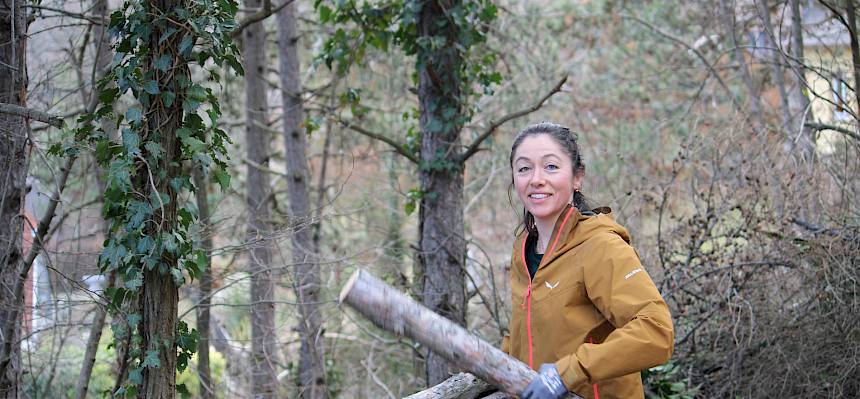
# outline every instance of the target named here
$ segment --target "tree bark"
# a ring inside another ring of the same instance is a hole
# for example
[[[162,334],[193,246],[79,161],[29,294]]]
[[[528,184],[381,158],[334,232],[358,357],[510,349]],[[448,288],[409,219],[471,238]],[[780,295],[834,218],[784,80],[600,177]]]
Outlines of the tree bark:
[[[481,394],[491,389],[491,386],[470,373],[459,373],[438,384],[425,390],[415,393],[403,399],[474,399],[480,397]]]
[[[243,53],[245,72],[247,158],[254,164],[248,166],[247,194],[248,240],[251,245],[249,264],[251,276],[251,291],[250,295],[252,316],[251,397],[264,399],[278,397],[277,373],[275,366],[278,362],[277,333],[275,329],[274,276],[271,267],[271,244],[270,201],[271,191],[268,170],[271,138],[267,128],[268,122],[267,85],[265,79],[266,66],[265,29],[261,21],[248,26],[243,32]],[[245,0],[245,7],[251,11],[263,7],[261,0]]]
[[[762,133],[764,126],[763,114],[758,92],[755,87],[750,71],[747,64],[743,48],[739,47],[736,30],[734,5],[727,4],[727,0],[720,0],[720,17],[726,33],[730,37],[734,55],[739,65],[741,76],[747,91],[750,106],[752,114],[753,128],[757,134]]]
[[[301,398],[327,398],[328,394],[325,379],[320,303],[320,274],[316,258],[319,250],[313,237],[314,216],[310,206],[309,187],[310,176],[307,164],[307,149],[306,136],[302,128],[303,114],[297,45],[298,37],[294,3],[278,11],[278,36],[279,62],[283,108],[283,122],[290,223],[292,228],[292,252],[295,290],[300,314],[299,331],[301,341],[298,386]]]
[[[196,188],[195,195],[202,238],[201,243],[201,249],[205,252],[206,264],[199,282],[199,292],[200,300],[196,308],[197,330],[200,336],[198,343],[197,362],[201,399],[211,399],[215,397],[212,382],[209,357],[209,347],[211,338],[210,327],[210,313],[212,286],[211,253],[213,245],[209,229],[210,221],[210,213],[208,203],[208,182],[201,169],[196,168],[193,172],[194,183]]]
[[[142,339],[141,348],[145,351],[158,351],[159,367],[143,367],[140,395],[146,398],[174,398],[176,391],[175,384],[177,347],[175,335],[178,316],[178,287],[168,269],[178,267],[177,260],[165,254],[160,261],[165,267],[143,268],[143,281],[138,304],[142,318],[139,324],[139,332]],[[179,94],[170,108],[156,103],[144,107],[144,113],[147,117],[144,135],[160,144],[162,152],[156,164],[146,164],[141,160],[152,159],[147,148],[141,148],[141,153],[132,182],[140,201],[148,201],[157,192],[168,197],[154,214],[152,221],[147,222],[145,229],[148,235],[154,236],[173,228],[177,221],[177,193],[169,181],[181,174],[180,165],[175,161],[180,151],[180,143],[175,131],[182,126],[183,113],[182,106],[184,94]],[[175,80],[182,76],[190,80],[190,70],[184,62],[177,59],[168,72],[161,72],[154,64],[164,54],[171,56],[178,54],[181,35],[172,35],[162,41],[163,30],[155,24],[149,38],[151,51],[146,67],[154,72],[158,87],[174,87]],[[154,12],[168,14],[182,3],[177,0],[155,0],[149,3]]]
[[[19,269],[24,257],[22,250],[23,218],[21,214],[24,200],[29,149],[27,143],[29,124],[24,117],[0,113],[0,330],[4,334],[0,339],[4,343],[0,352],[0,361],[4,366],[0,375],[0,398],[16,398],[24,393],[20,390],[21,374],[19,345],[21,321],[19,309],[23,306],[23,296],[15,295],[20,274]],[[0,77],[0,102],[25,107],[27,90],[26,49],[27,21],[21,1],[3,0],[0,4]]]
[[[466,370],[503,391],[512,394],[520,394],[537,374],[526,365],[465,330],[464,328],[414,301],[365,271],[360,269],[352,275],[340,294],[340,302],[348,304],[368,318],[379,327],[399,335],[405,335],[426,346],[432,351],[462,369]]]
[[[768,44],[777,50],[771,49],[767,50],[771,55],[771,69],[774,80],[774,84],[777,86],[780,98],[780,119],[783,130],[788,128],[792,119],[788,103],[788,97],[785,84],[785,75],[783,70],[784,60],[781,51],[778,49],[780,41],[776,38],[770,16],[770,7],[767,0],[759,0],[758,3],[760,16],[762,20],[766,35]]]
[[[463,164],[459,162],[460,138],[463,116],[460,69],[464,60],[459,48],[453,44],[456,40],[456,28],[451,26],[444,10],[461,6],[459,0],[421,2],[419,36],[425,39],[443,37],[450,45],[433,49],[420,45],[417,56],[419,84],[420,124],[422,135],[419,170],[420,189],[422,193],[419,215],[420,233],[418,258],[420,263],[422,300],[424,305],[459,325],[465,325],[465,245],[463,219]],[[427,385],[436,385],[456,372],[444,358],[430,351],[425,359]]]
[[[813,117],[809,99],[803,91],[808,87],[805,76],[805,66],[803,40],[802,21],[800,10],[799,0],[789,0],[791,19],[791,54],[794,61],[792,66],[796,82],[789,96],[789,106],[791,110],[792,121],[788,130],[790,132],[799,129],[789,140],[796,141],[800,151],[801,158],[811,164],[815,157],[816,146],[814,129],[809,128],[808,123],[812,121]]]
[[[855,0],[846,0],[847,21],[850,38],[850,43],[852,58],[852,69],[854,80],[854,89],[856,105],[854,111],[855,115],[860,115],[860,89],[858,85],[860,81],[860,44],[858,36],[856,18],[856,7]]]

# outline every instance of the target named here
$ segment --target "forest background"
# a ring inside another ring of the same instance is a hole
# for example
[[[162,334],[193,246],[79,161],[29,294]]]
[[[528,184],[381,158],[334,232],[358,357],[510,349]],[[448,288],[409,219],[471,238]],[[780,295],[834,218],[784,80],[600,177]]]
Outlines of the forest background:
[[[2,234],[0,391],[4,397],[190,396],[195,397],[404,397],[443,380],[449,369],[421,345],[383,331],[337,303],[337,294],[352,271],[363,267],[497,346],[506,330],[512,304],[507,279],[513,240],[521,212],[511,190],[509,151],[514,134],[528,123],[547,120],[567,125],[578,134],[587,167],[583,191],[594,206],[611,206],[616,219],[630,230],[636,250],[672,310],[677,340],[671,362],[643,373],[648,397],[855,397],[860,395],[860,268],[858,80],[860,61],[854,0],[588,1],[337,1],[201,0],[137,2],[3,0],[0,4],[0,160],[2,164]]]

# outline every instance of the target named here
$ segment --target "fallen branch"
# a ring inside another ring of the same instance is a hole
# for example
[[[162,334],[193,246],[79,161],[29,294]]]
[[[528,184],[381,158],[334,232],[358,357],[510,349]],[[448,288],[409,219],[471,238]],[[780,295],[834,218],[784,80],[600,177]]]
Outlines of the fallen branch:
[[[476,376],[505,392],[516,395],[522,392],[537,373],[523,363],[499,350],[453,322],[431,311],[367,272],[360,269],[352,275],[340,294],[340,302],[349,305],[367,317],[378,326],[399,335],[404,335],[421,343],[453,364],[472,373]]]
[[[438,384],[409,396],[403,399],[474,399],[479,398],[481,394],[491,389],[491,386],[474,375],[469,373],[459,373]]]
[[[62,128],[63,124],[63,120],[61,117],[44,112],[12,104],[4,103],[0,103],[0,113],[10,114],[34,120],[45,123],[58,128]]]
[[[561,91],[561,89],[569,77],[565,76],[553,86],[547,94],[546,94],[534,104],[526,109],[520,110],[504,116],[496,121],[491,121],[490,126],[476,139],[471,143],[459,158],[461,162],[465,162],[473,155],[479,151],[479,146],[501,126],[510,121],[527,115],[536,111],[541,108],[546,101],[555,94]]]

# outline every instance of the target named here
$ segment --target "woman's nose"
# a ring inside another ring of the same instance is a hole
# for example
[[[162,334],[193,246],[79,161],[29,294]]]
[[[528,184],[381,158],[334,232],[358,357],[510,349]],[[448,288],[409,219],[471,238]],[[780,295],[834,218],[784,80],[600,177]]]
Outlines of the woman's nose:
[[[536,168],[530,179],[530,184],[537,186],[543,185],[545,182],[545,178],[543,173],[540,168]]]

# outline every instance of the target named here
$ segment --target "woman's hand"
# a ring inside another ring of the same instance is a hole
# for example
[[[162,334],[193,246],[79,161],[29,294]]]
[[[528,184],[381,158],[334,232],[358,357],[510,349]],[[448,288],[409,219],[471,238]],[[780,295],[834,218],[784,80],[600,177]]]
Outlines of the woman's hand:
[[[568,392],[555,365],[547,362],[540,367],[538,376],[532,380],[520,396],[523,399],[561,399],[566,397]]]

